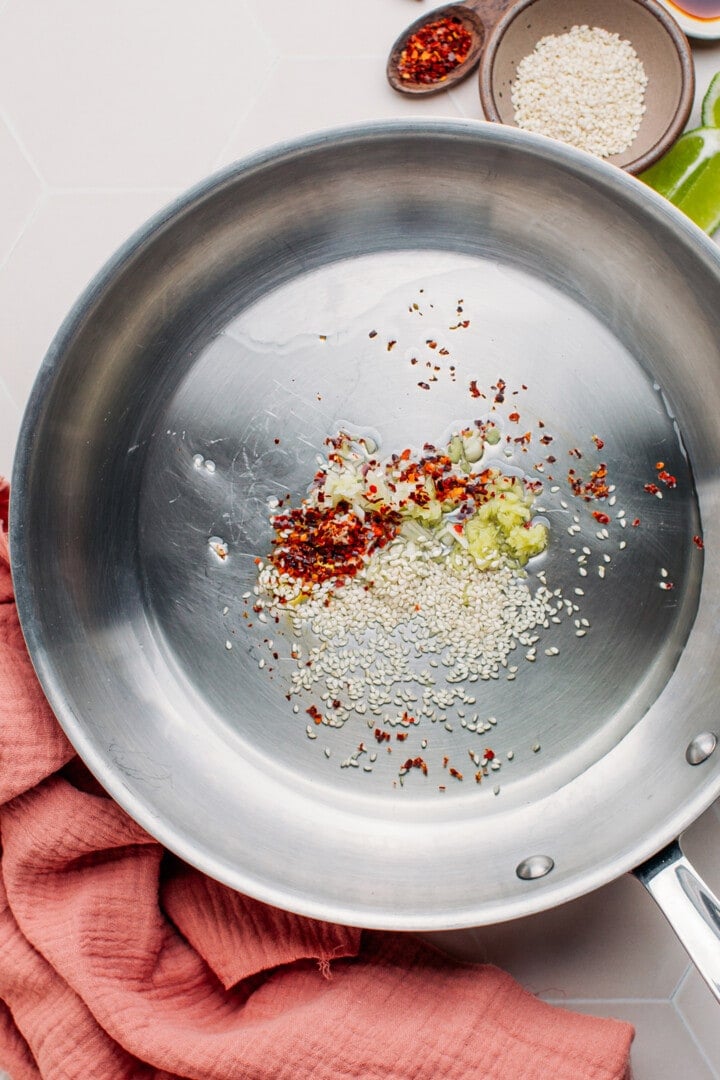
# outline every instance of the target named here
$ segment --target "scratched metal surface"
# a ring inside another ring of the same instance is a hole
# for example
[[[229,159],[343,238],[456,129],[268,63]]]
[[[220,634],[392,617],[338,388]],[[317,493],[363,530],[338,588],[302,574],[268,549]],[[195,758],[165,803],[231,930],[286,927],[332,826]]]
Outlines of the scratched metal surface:
[[[230,173],[192,196],[128,248],[79,305],[53,348],[31,400],[15,480],[14,565],[23,624],[37,669],[61,721],[83,756],[116,798],[164,843],[217,878],[281,906],[351,923],[409,928],[475,925],[538,910],[606,882],[658,848],[711,801],[720,786],[716,765],[693,770],[683,760],[687,742],[712,722],[717,686],[717,491],[720,311],[718,254],[672,211],[623,174],[586,157],[506,129],[441,121],[420,125],[384,124],[306,143]],[[492,748],[515,759],[498,776],[502,793],[469,783],[438,793],[443,753],[461,759],[478,740],[459,729],[426,731],[431,777],[396,786],[397,763],[388,757],[370,775],[338,764],[369,732],[360,716],[310,742],[286,698],[290,660],[260,671],[263,635],[282,639],[281,629],[248,629],[241,595],[255,583],[255,559],[269,548],[268,497],[304,494],[325,437],[342,427],[378,437],[383,453],[434,441],[483,414],[467,385],[488,386],[499,377],[524,390],[517,406],[529,428],[542,420],[553,435],[562,491],[541,496],[553,540],[536,567],[569,596],[580,586],[591,633],[579,641],[570,622],[546,632],[535,665],[522,664],[515,683],[476,684],[478,711],[499,717]],[[642,522],[602,542],[588,513],[572,539],[564,478],[574,445],[592,451],[591,434],[600,433],[619,507]],[[430,336],[449,341],[456,372],[423,390],[410,359]],[[540,853],[552,856],[556,869],[542,881],[522,882],[514,874],[520,859]],[[661,501],[642,492],[662,458],[679,485]],[[471,326],[451,341],[447,332],[460,297]],[[591,575],[580,579],[574,552],[589,545]],[[207,542],[216,536],[228,543],[228,559],[218,561]],[[612,555],[604,580],[592,572],[606,551]],[[692,542],[703,521],[705,559]],[[676,587],[659,589],[663,567]],[[407,308],[422,300],[423,321]]]

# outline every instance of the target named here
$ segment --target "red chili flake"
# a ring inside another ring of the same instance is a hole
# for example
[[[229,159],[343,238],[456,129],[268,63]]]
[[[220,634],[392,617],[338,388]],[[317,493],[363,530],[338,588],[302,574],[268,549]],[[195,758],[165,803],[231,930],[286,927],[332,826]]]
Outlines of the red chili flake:
[[[578,460],[582,458],[582,454],[578,448],[574,447],[568,451],[569,455],[577,458]]]
[[[472,379],[469,385],[470,394],[474,398],[485,397],[479,389],[477,385],[477,379]]]
[[[480,784],[481,783],[483,778],[483,774],[482,771],[479,771],[475,773],[475,779],[476,783]]]
[[[414,357],[410,359],[410,361],[411,365],[415,366],[418,362],[418,358]]]
[[[374,338],[378,335],[376,330],[373,330],[369,332],[369,338]]]
[[[664,461],[660,461],[656,462],[655,467],[657,471],[664,469],[665,465]]]
[[[554,456],[550,455],[546,457],[545,461],[550,464],[555,464],[557,459]]]
[[[492,749],[486,748],[484,751],[484,756],[488,761],[492,761],[495,757],[495,753]]]
[[[553,440],[552,436],[546,434],[542,436],[539,440],[541,444],[545,446],[550,444]]]
[[[373,735],[378,743],[389,742],[391,737],[389,733],[379,728],[375,728],[373,731]]]
[[[395,344],[397,343],[396,340],[391,340],[387,342],[387,352],[391,351]]]
[[[494,398],[495,403],[501,404],[504,402],[506,385],[505,381],[499,378],[493,387],[497,392]]]
[[[675,476],[664,470],[658,471],[658,477],[665,486],[673,490],[677,485],[677,480]]]
[[[281,444],[280,443],[280,439],[279,438],[275,438],[274,440],[274,444],[277,445]]]
[[[513,412],[508,415],[508,420],[515,423],[519,422],[520,416],[519,412]]]
[[[437,342],[432,339],[428,339],[427,338],[426,343],[429,348],[433,350],[437,348]]]
[[[697,548],[701,550],[704,548],[704,543],[702,539],[699,535],[694,535],[692,539]]]
[[[596,435],[592,435],[592,440],[595,444],[598,450],[603,449],[604,445],[604,441]]]
[[[396,733],[396,740],[401,742],[405,741],[408,737],[408,733],[406,732],[400,732]]]
[[[403,81],[428,84],[444,81],[447,75],[467,59],[472,43],[472,35],[456,15],[442,17],[426,24],[409,36],[398,58],[398,74]]]
[[[407,759],[401,768],[400,772],[403,773],[409,771],[414,768],[422,771],[424,775],[428,775],[428,768],[423,758],[418,756],[418,757]]]
[[[463,779],[463,774],[458,770],[452,767],[451,767],[449,771],[450,775],[457,779],[457,780],[462,781]]]
[[[659,488],[655,484],[651,483],[646,483],[643,487],[644,491],[650,494],[655,495],[659,492]]]
[[[597,522],[603,525],[609,524],[611,519],[607,514],[597,511],[593,511],[592,516]]]
[[[315,705],[311,705],[307,710],[306,708],[306,713],[311,717],[316,725],[322,724],[322,715]]]
[[[632,522],[632,527],[636,527],[640,526],[640,522],[641,523],[639,518],[635,518]]]
[[[447,768],[449,761],[449,757],[445,756],[443,758],[442,765],[443,763],[443,768]]]
[[[443,347],[439,350],[439,355],[445,356],[449,355],[449,351],[447,348]]]
[[[417,386],[425,390],[429,390],[430,388],[429,384],[425,382],[418,382]]]
[[[513,439],[513,442],[522,446],[527,446],[531,440],[532,436],[529,430],[522,435]]]

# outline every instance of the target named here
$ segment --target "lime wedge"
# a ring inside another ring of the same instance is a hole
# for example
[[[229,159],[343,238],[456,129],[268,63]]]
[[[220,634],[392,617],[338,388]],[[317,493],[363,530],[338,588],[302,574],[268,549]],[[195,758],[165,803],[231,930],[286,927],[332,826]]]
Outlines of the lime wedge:
[[[661,159],[640,175],[640,179],[667,198],[707,232],[712,234],[720,225],[720,127],[703,126],[686,132]]]
[[[702,103],[701,124],[708,127],[720,127],[720,71],[712,79]]]

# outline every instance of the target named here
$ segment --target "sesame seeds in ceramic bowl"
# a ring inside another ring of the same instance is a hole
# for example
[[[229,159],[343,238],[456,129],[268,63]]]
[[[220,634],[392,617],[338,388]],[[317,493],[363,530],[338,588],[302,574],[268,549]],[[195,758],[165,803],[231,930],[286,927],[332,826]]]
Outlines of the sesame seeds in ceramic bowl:
[[[683,33],[667,11],[654,0],[606,0],[601,6],[592,0],[519,0],[497,25],[486,45],[480,68],[480,94],[486,118],[559,139],[604,158],[632,173],[641,172],[662,155],[682,132],[690,112],[694,90],[694,72],[689,45]]]

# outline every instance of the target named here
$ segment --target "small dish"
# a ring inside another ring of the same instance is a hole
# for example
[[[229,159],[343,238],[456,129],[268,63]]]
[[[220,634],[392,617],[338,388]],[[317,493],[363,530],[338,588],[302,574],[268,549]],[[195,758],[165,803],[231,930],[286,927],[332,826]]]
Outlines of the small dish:
[[[688,0],[683,5],[678,5],[669,0],[659,0],[675,19],[688,37],[699,39],[710,40],[720,39],[720,4],[714,2],[711,8],[700,0]],[[698,13],[709,10],[715,12],[709,17]]]
[[[689,43],[676,22],[656,0],[604,0],[602,6],[594,0],[519,0],[496,25],[487,42],[480,64],[480,97],[487,120],[517,126],[511,93],[519,62],[534,49],[539,40],[548,35],[562,35],[576,26],[598,27],[618,35],[633,46],[648,78],[644,112],[638,132],[629,148],[606,159],[631,173],[641,173],[663,154],[684,130],[692,107],[694,91],[694,68]]]

